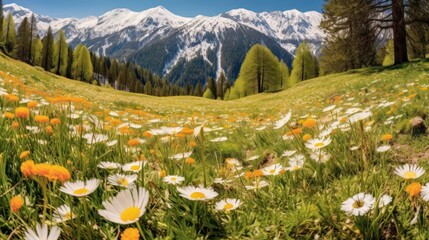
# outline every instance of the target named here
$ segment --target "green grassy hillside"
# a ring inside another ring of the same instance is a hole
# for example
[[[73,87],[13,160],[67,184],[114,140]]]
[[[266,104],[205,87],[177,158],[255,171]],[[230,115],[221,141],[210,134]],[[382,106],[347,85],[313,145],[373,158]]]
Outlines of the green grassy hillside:
[[[62,78],[0,55],[0,205],[0,230],[0,239],[22,239],[29,229],[35,229],[37,223],[46,223],[52,231],[61,230],[61,239],[139,239],[187,239],[355,239],[425,239],[429,238],[428,205],[429,195],[428,176],[424,171],[429,168],[428,134],[410,126],[410,119],[420,116],[427,127],[429,109],[429,61],[418,61],[397,67],[362,69],[306,81],[282,92],[260,94],[228,102],[192,97],[171,97],[161,98],[117,91]],[[88,181],[92,179],[92,184],[72,185],[77,180]]]

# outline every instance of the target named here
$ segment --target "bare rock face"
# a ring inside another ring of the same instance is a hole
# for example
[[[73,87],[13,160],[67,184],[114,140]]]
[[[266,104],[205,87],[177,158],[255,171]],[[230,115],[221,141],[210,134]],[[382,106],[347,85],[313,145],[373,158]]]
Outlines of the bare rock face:
[[[427,129],[427,128],[425,124],[424,120],[422,117],[418,116],[419,117],[414,117],[411,121],[410,119],[411,133],[413,135],[425,134]]]

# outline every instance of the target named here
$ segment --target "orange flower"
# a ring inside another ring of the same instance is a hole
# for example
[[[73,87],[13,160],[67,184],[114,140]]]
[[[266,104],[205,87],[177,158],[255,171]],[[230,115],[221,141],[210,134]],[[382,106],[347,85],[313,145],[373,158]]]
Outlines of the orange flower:
[[[262,170],[258,169],[254,171],[253,174],[255,177],[260,177],[264,175]]]
[[[150,131],[145,131],[143,134],[144,137],[150,137],[154,135],[149,132]]]
[[[159,176],[161,177],[165,177],[167,174],[165,170],[161,170],[160,172],[159,170]]]
[[[12,102],[18,102],[20,100],[18,96],[17,98],[17,96],[13,94],[10,94],[6,96],[7,100],[11,101]]]
[[[30,108],[36,108],[38,106],[38,102],[36,101],[31,101],[27,103],[27,107]]]
[[[410,184],[406,187],[405,191],[409,194],[409,197],[413,197],[418,196],[420,192],[422,187],[420,183],[416,182],[414,182]]]
[[[310,140],[312,137],[310,134],[306,134],[303,136],[303,140],[306,141]]]
[[[127,228],[121,235],[121,240],[139,240],[140,236],[139,234],[139,230],[135,228]]]
[[[49,122],[49,117],[44,115],[36,115],[34,118],[35,121],[42,124],[45,123]]]
[[[195,164],[196,161],[194,161],[196,160],[190,157],[188,157],[185,162],[188,164],[192,165]]]
[[[3,115],[3,117],[10,119],[12,119],[16,116],[14,114],[9,112],[5,112]]]
[[[61,124],[61,120],[58,118],[54,118],[50,120],[50,124],[54,126],[57,125]]]
[[[10,207],[12,212],[15,213],[24,205],[24,201],[21,196],[17,195],[17,196],[12,197],[10,201]]]
[[[19,118],[28,118],[30,114],[30,112],[28,108],[24,107],[17,107],[15,111],[15,115]]]
[[[20,153],[20,159],[23,159],[27,157],[30,153],[30,151],[24,151]]]
[[[128,141],[128,145],[132,147],[134,147],[140,144],[140,141],[137,139],[131,139]]]
[[[198,144],[194,141],[191,141],[189,144],[189,146],[194,147],[198,146],[196,145]]]
[[[384,134],[381,139],[383,141],[389,141],[393,139],[393,135],[389,134]]]
[[[313,128],[315,125],[316,127],[317,121],[313,119],[307,119],[302,123],[303,127],[308,128]]]
[[[245,178],[250,179],[254,177],[254,174],[252,172],[248,171],[246,171],[245,174]]]
[[[17,129],[19,127],[19,123],[17,121],[13,121],[15,122],[12,122],[11,126],[13,127],[11,128]]]
[[[46,128],[46,132],[49,134],[52,134],[53,133],[53,129],[52,126],[48,125]]]
[[[23,162],[20,167],[21,173],[26,177],[32,176],[34,173],[34,171],[35,165],[33,160],[28,160],[24,162]]]

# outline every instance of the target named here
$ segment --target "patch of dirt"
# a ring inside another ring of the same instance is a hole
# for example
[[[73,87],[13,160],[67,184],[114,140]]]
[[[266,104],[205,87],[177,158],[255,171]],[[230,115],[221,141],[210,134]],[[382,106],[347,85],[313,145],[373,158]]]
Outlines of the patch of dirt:
[[[423,151],[419,151],[411,146],[406,144],[394,143],[392,147],[395,151],[395,155],[394,157],[398,162],[416,164],[421,160],[425,159],[429,159],[429,146],[426,147]]]

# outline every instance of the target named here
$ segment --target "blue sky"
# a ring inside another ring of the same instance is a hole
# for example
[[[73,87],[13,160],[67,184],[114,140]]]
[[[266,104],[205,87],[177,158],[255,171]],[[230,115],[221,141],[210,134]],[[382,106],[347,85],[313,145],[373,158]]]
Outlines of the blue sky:
[[[175,14],[187,17],[193,17],[197,15],[202,15],[213,16],[226,11],[237,8],[245,8],[256,12],[295,9],[302,11],[311,11],[309,10],[321,11],[323,0],[4,0],[3,4],[14,3],[30,9],[36,13],[53,17],[83,17],[91,15],[97,16],[115,8],[127,8],[136,11],[140,11],[161,5],[168,9]]]

